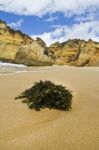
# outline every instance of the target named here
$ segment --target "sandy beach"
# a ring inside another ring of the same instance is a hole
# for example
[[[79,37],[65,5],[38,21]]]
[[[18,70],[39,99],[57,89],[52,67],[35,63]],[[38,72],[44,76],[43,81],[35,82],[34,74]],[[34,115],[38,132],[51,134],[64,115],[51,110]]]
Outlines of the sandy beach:
[[[63,67],[46,68],[46,69],[43,68],[28,72],[22,72],[14,74],[7,74],[5,75],[1,74],[0,77],[0,150],[99,150],[99,67],[87,67],[83,68],[67,67],[63,66]],[[34,111],[36,110],[31,110],[27,108],[26,104],[24,104],[19,100],[15,101],[14,98],[25,89],[32,86],[33,82],[40,80],[50,80],[58,84],[61,84],[65,86],[69,89],[72,90],[73,96],[72,110],[64,112],[64,111],[51,110],[45,109],[39,112]]]

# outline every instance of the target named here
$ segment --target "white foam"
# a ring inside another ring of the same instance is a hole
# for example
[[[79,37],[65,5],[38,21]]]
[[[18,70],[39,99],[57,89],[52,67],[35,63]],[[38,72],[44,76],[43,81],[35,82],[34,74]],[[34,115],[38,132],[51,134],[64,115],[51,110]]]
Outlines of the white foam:
[[[10,63],[0,62],[0,66],[5,66],[18,67],[27,67],[24,65],[20,64],[16,64]]]

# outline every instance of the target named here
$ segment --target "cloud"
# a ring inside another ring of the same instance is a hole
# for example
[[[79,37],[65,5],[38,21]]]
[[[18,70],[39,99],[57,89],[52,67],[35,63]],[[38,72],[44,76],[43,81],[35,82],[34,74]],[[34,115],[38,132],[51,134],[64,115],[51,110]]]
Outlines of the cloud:
[[[46,12],[46,8],[47,10],[49,3],[50,5],[50,0],[27,0],[29,1],[25,0],[12,0],[14,1],[10,0],[0,0],[0,10],[7,12],[10,12],[15,14],[24,15],[31,15],[40,16]]]
[[[97,9],[93,8],[89,9],[88,9],[85,14],[84,14],[77,16],[74,17],[74,20],[78,22],[82,21],[86,22],[84,21],[88,21],[99,20],[99,14]]]
[[[22,19],[19,20],[15,22],[11,22],[11,23],[7,25],[10,26],[12,28],[17,29],[21,28],[22,24],[24,20]]]
[[[68,0],[70,1],[64,0],[27,0],[29,1],[25,0],[0,0],[0,10],[8,12],[11,12],[16,14],[25,15],[29,15],[42,16],[48,13],[51,14],[57,12],[62,12],[66,15],[64,16],[70,16],[75,14],[80,15],[84,13],[85,11],[90,10],[90,11],[94,8],[99,10],[99,0]]]
[[[53,22],[59,19],[58,18],[57,16],[51,16],[48,18],[44,20],[48,22]]]
[[[50,16],[46,21],[51,22],[57,20],[57,17],[54,17],[56,12],[62,12],[66,18],[69,18],[72,23],[72,25],[71,26],[65,25],[64,26],[60,25],[54,25],[53,31],[44,33],[39,35],[32,35],[33,38],[36,38],[38,36],[45,40],[45,43],[46,41],[48,45],[57,41],[63,42],[64,41],[69,39],[78,38],[84,39],[86,40],[90,38],[94,40],[99,41],[99,0],[68,0],[70,1],[64,0],[0,0],[0,10],[3,11],[12,13],[20,15],[28,15],[26,16],[32,15],[42,17],[45,15]],[[22,20],[21,22],[19,21],[20,22],[15,22],[10,24],[10,26],[12,26],[14,28],[20,27],[22,24]],[[72,17],[72,21],[71,19]]]
[[[30,37],[34,38],[39,37],[43,39],[47,44],[48,46],[53,43],[59,41],[59,42],[63,42],[69,39],[72,39],[77,38],[86,40],[91,39],[95,40],[93,41],[98,41],[99,43],[99,21],[86,21],[88,22],[83,22],[75,24],[74,24],[71,26],[64,26],[60,25],[56,26],[56,30],[55,28],[52,32],[46,32],[40,35],[33,35]]]

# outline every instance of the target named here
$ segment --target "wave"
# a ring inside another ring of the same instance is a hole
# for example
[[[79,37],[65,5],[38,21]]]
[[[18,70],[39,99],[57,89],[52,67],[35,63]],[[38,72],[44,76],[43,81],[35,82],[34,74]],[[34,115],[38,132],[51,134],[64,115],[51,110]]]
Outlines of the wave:
[[[0,63],[0,67],[6,66],[13,67],[22,67],[22,68],[27,66],[20,64],[9,63],[1,62]]]

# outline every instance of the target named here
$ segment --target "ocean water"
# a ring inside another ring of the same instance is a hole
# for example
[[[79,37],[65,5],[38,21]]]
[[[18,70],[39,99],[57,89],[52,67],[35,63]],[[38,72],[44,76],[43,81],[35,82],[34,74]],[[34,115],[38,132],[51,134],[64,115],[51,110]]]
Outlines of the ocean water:
[[[24,65],[20,64],[6,63],[0,62],[0,74],[4,74],[13,73],[20,72],[23,71],[21,72],[26,71],[27,67]]]
[[[35,72],[40,72],[54,70],[54,71],[57,70],[55,71],[63,69],[63,67],[55,65],[51,66],[38,66],[34,67],[36,66],[32,67],[28,67],[24,65],[20,64],[6,63],[0,62],[0,75],[5,74],[5,75],[8,74],[12,73],[10,74],[17,73],[30,71]]]
[[[0,67],[8,66],[11,67],[27,67],[25,65],[19,64],[10,63],[0,62]]]

